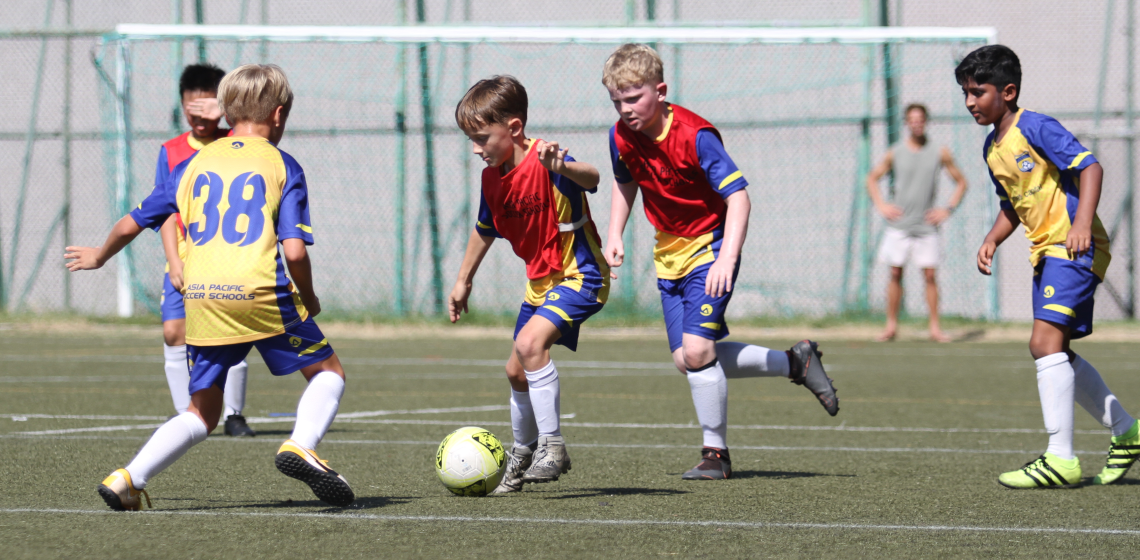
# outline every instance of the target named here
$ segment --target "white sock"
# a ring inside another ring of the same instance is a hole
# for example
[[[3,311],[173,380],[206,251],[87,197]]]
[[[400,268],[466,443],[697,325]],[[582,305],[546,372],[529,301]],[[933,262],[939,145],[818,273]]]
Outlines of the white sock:
[[[755,377],[787,377],[790,372],[790,367],[787,353],[783,351],[777,351],[755,345],[751,345],[738,342],[721,342],[716,344],[717,358],[724,372],[725,377],[731,379]]]
[[[159,427],[131,462],[125,467],[135,488],[142,489],[146,486],[148,479],[167,468],[183,455],[193,446],[205,440],[208,434],[204,423],[193,413],[183,412]]]
[[[552,360],[545,366],[536,371],[525,371],[528,382],[530,399],[539,437],[560,436],[560,386],[557,370]]]
[[[1072,363],[1075,374],[1075,396],[1078,403],[1091,415],[1105,427],[1111,429],[1113,436],[1121,436],[1129,430],[1134,422],[1134,418],[1126,412],[1115,396],[1108,388],[1097,370],[1090,364],[1078,355]]]
[[[512,389],[512,394],[510,402],[511,408],[511,421],[514,438],[514,447],[526,447],[535,443],[538,437],[538,427],[536,423],[535,414],[531,402],[530,392],[519,392]]]
[[[180,414],[186,412],[190,403],[189,385],[190,379],[187,357],[187,348],[185,344],[177,346],[169,346],[164,343],[165,372],[175,410]]]
[[[291,438],[304,448],[315,449],[327,431],[336,415],[345,387],[345,380],[334,372],[323,371],[312,377],[298,404],[294,429]]]
[[[248,363],[244,360],[229,369],[224,389],[225,412],[223,418],[233,415],[241,414],[245,403],[246,384],[248,371]]]
[[[1065,460],[1074,459],[1072,440],[1073,440],[1075,373],[1066,353],[1059,352],[1036,360],[1038,386],[1046,431],[1050,435],[1047,451]]]
[[[726,440],[727,422],[727,380],[723,369],[718,360],[698,371],[688,370],[687,374],[698,419],[702,427],[704,435],[704,446],[727,450]]]

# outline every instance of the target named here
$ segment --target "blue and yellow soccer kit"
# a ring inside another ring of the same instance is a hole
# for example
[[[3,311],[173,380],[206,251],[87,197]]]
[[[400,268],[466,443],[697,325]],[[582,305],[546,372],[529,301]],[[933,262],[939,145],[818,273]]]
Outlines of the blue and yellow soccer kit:
[[[1013,123],[1000,142],[995,140],[995,132],[991,132],[985,143],[984,154],[1002,209],[1016,211],[1031,244],[1030,261],[1035,270],[1033,296],[1034,318],[1070,327],[1073,339],[1086,336],[1092,332],[1094,295],[1096,287],[1103,279],[1111,258],[1108,236],[1099,217],[1093,217],[1091,250],[1080,256],[1070,256],[1065,243],[1078,207],[1080,171],[1098,161],[1072,134],[1053,118],[1021,108],[1015,115]]]
[[[169,180],[157,187],[130,215],[142,227],[160,228],[169,215],[178,213],[188,236],[185,272],[186,337],[191,368],[190,394],[214,385],[224,387],[226,373],[256,346],[273,375],[284,375],[332,356],[332,348],[308,314],[288,276],[278,248],[279,240],[296,239],[313,244],[304,171],[292,157],[260,137],[231,137],[216,141],[179,165]]]
[[[550,189],[554,219],[557,223],[557,244],[561,259],[554,271],[537,278],[528,278],[523,302],[516,322],[515,337],[534,315],[542,316],[557,326],[562,336],[555,343],[576,351],[581,324],[602,309],[608,297],[610,285],[609,270],[602,253],[600,238],[591,218],[586,195],[597,190],[584,188],[568,178],[543,168],[534,153],[535,140],[531,140],[531,145],[523,162],[501,178],[501,183],[519,188],[521,182],[533,183],[525,186],[529,192]],[[495,224],[514,227],[506,221],[526,213],[526,209],[515,203],[501,215],[496,215],[484,194],[481,190],[476,233],[488,237],[505,238]],[[498,168],[485,170],[485,182],[487,173],[499,174]],[[539,236],[541,232],[519,232],[524,235]],[[566,156],[566,162],[573,162],[573,158]]]
[[[216,138],[204,140],[197,139],[188,131],[164,143],[160,149],[156,170],[155,186],[162,185],[172,177],[177,166],[217,138],[223,138],[231,132],[227,129],[218,129]],[[182,294],[179,290],[175,289],[169,278],[169,263],[165,263],[164,271],[163,290],[160,300],[161,313],[163,322],[185,318],[185,311]],[[185,228],[179,219],[177,226],[177,251],[181,260],[185,263],[186,253]]]
[[[682,346],[683,334],[687,333],[713,340],[721,340],[730,333],[724,316],[733,292],[716,297],[705,294],[705,283],[708,271],[719,255],[724,232],[724,223],[722,217],[710,231],[692,236],[678,235],[657,228],[654,258],[670,350],[675,351]],[[684,170],[662,170],[663,166],[652,173],[659,183],[669,182],[668,187],[660,188],[666,196],[657,196],[651,206],[663,217],[682,213],[672,211],[672,206],[699,200],[702,195],[685,189],[710,189],[723,200],[748,186],[748,182],[726,151],[718,134],[712,128],[702,128],[695,132],[695,140],[692,145],[699,168],[691,171],[703,174],[703,181],[694,181],[679,189],[679,183],[666,181],[669,175],[680,176]],[[614,135],[620,123],[610,130],[610,149],[613,172],[616,181],[623,184],[636,182],[621,154]],[[668,136],[674,133],[674,114],[671,110],[664,132],[659,138],[639,140],[659,145],[669,140]],[[645,202],[650,220],[658,225],[650,209],[650,185],[638,183],[646,194]],[[674,168],[681,168],[684,164],[676,160],[669,163]],[[677,149],[663,149],[663,154],[670,155]],[[734,282],[739,269],[739,261],[733,274]]]

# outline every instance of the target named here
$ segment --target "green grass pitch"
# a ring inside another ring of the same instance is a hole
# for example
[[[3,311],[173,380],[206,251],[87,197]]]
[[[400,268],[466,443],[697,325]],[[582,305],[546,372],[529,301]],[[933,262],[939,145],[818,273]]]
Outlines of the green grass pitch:
[[[509,445],[508,385],[499,364],[510,350],[508,340],[332,340],[347,369],[349,382],[340,413],[362,413],[335,421],[319,452],[354,485],[358,502],[346,510],[322,506],[302,484],[275,471],[273,455],[292,423],[270,413],[293,412],[304,383],[299,375],[273,379],[254,355],[245,412],[260,435],[241,441],[215,434],[149,483],[152,513],[110,513],[93,490],[105,475],[126,463],[171,408],[162,370],[160,338],[154,330],[111,328],[87,335],[29,334],[7,329],[0,338],[0,542],[4,558],[80,557],[85,558],[323,558],[836,557],[1131,557],[1140,536],[1140,483],[1133,472],[1116,486],[1017,492],[998,486],[996,476],[1038,456],[1045,446],[1033,366],[1025,344],[880,344],[822,341],[823,358],[838,386],[842,410],[831,419],[806,390],[779,378],[731,380],[729,417],[734,476],[730,481],[686,482],[679,475],[698,461],[700,439],[687,384],[670,366],[664,339],[606,340],[602,330],[587,336],[578,354],[555,350],[562,377],[564,429],[574,469],[555,484],[529,485],[517,496],[461,499],[446,492],[433,473],[434,448],[443,436],[463,424],[487,427]],[[1135,344],[1078,344],[1130,411],[1140,413]],[[1109,441],[1108,433],[1078,408],[1075,442],[1087,480],[1100,471]],[[781,350],[794,341],[762,341]]]

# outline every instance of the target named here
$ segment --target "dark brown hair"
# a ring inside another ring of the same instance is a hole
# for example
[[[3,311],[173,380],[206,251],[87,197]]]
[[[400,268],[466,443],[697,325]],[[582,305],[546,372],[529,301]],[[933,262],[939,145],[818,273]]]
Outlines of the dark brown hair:
[[[526,90],[515,77],[507,75],[497,75],[479,81],[470,88],[457,105],[455,113],[456,122],[461,129],[467,132],[492,124],[506,125],[511,118],[519,118],[525,127],[527,118],[528,100]]]
[[[904,112],[904,117],[909,114],[913,110],[919,110],[923,112],[924,117],[929,118],[929,113],[927,108],[924,104],[918,103],[910,103],[906,108]]]

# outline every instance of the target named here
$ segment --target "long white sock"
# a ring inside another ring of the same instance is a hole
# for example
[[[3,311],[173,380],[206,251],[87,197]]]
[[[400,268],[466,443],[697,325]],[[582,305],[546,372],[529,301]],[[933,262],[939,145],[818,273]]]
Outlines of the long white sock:
[[[334,372],[325,371],[317,374],[311,379],[298,404],[295,426],[291,438],[306,449],[315,449],[328,430],[339,408],[339,401],[344,393],[345,381]]]
[[[164,343],[164,368],[174,407],[178,414],[186,412],[190,403],[189,385],[190,379],[187,357],[187,348],[185,344],[177,346],[169,346]]]
[[[519,392],[512,389],[511,404],[511,421],[514,438],[514,447],[526,447],[535,443],[539,433],[529,392]]]
[[[1121,436],[1129,430],[1134,422],[1133,417],[1128,414],[1112,392],[1108,388],[1097,370],[1090,364],[1078,355],[1072,363],[1075,374],[1075,393],[1076,401],[1091,415],[1105,427],[1111,429],[1113,436]]]
[[[704,446],[726,450],[727,412],[727,381],[724,371],[718,360],[698,370],[688,370],[687,374],[698,419],[703,429]]]
[[[560,385],[558,377],[558,372],[552,360],[545,366],[536,371],[525,371],[528,382],[530,399],[539,437],[560,436]]]
[[[787,377],[790,372],[789,360],[786,352],[773,350],[759,346],[736,342],[721,342],[716,344],[717,358],[724,372],[725,377],[731,379],[757,377]]]
[[[244,360],[238,364],[230,368],[228,372],[224,390],[225,413],[223,418],[242,413],[245,403],[246,384],[248,371],[248,363]]]
[[[1074,458],[1072,442],[1073,438],[1075,373],[1066,353],[1059,352],[1036,360],[1038,387],[1046,431],[1050,435],[1047,451],[1065,460]]]
[[[139,489],[145,488],[148,479],[167,468],[183,455],[193,446],[205,440],[208,434],[202,421],[193,413],[183,412],[168,421],[156,430],[148,441],[131,462],[125,467],[130,475],[132,484]]]

